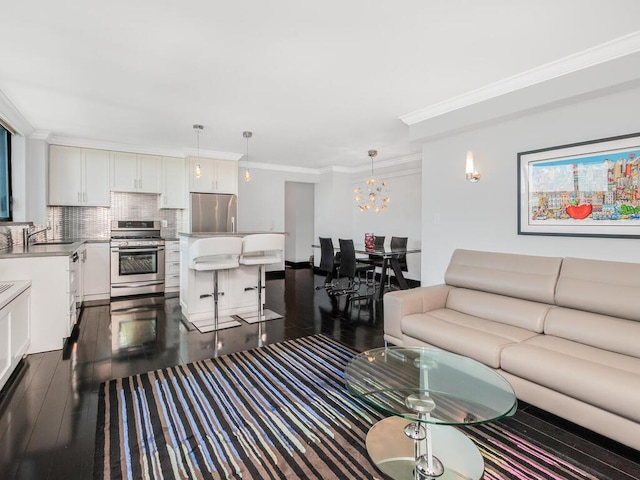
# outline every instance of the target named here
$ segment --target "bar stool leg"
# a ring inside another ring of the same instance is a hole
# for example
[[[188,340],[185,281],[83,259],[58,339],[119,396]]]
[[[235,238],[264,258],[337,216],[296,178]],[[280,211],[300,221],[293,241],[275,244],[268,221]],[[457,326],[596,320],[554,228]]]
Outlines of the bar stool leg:
[[[247,314],[239,315],[241,319],[242,319],[248,323],[254,323],[283,318],[283,316],[271,310],[267,309],[263,309],[262,292],[264,288],[262,284],[262,278],[264,265],[258,265],[258,284],[257,288],[258,292],[258,304],[257,315],[251,314],[252,315]]]
[[[213,297],[214,303],[214,321],[212,326],[209,319],[197,320],[190,322],[202,333],[213,331],[215,331],[238,326],[241,324],[229,316],[222,317],[222,322],[220,322],[219,311],[219,297],[224,295],[224,292],[219,292],[218,270],[213,270],[213,293],[209,293],[200,295],[200,298]]]

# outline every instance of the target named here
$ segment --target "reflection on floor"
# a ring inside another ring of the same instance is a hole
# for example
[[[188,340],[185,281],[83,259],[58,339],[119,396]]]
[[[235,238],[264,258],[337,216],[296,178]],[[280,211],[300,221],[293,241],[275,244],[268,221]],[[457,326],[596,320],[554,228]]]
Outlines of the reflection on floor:
[[[345,298],[332,298],[324,291],[313,288],[322,284],[324,278],[308,269],[287,269],[285,279],[268,280],[266,306],[283,314],[285,318],[257,324],[241,323],[240,327],[203,334],[181,319],[179,299],[159,297],[119,301],[106,306],[91,307],[84,310],[75,341],[69,343],[64,351],[56,351],[28,356],[16,378],[0,397],[0,479],[87,479],[92,478],[97,411],[98,387],[103,381],[252,348],[267,344],[322,332],[358,350],[383,346],[382,309],[377,301],[361,301],[346,305]],[[567,444],[567,449],[578,448],[592,456],[594,465],[605,464],[622,472],[631,472],[640,478],[640,464],[630,460],[636,452],[617,446],[605,450],[597,443],[588,442],[553,424],[559,422],[526,405],[520,417],[526,428],[535,429]]]

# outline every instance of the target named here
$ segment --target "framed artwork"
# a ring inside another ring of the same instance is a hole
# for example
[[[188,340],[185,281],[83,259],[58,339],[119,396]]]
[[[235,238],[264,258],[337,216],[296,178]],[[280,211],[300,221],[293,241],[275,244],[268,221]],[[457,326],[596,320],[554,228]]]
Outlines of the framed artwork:
[[[544,235],[640,238],[640,133],[620,136],[518,153],[518,235]]]

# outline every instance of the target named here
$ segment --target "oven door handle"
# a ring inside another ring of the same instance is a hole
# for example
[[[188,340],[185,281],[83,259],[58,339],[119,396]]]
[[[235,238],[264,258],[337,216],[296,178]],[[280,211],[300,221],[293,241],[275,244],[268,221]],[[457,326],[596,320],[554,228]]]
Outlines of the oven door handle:
[[[164,247],[142,248],[135,247],[133,248],[122,247],[118,248],[112,248],[111,251],[113,253],[153,253],[165,250]]]
[[[164,281],[155,281],[151,282],[131,282],[124,284],[112,284],[111,287],[114,288],[132,288],[149,286],[153,286],[157,285],[164,284]]]

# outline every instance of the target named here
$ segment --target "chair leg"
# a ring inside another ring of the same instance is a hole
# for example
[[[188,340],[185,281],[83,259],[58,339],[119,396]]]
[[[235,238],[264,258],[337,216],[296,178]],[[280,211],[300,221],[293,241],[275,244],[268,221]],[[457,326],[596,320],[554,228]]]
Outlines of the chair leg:
[[[258,265],[258,284],[257,288],[258,292],[258,302],[257,315],[247,314],[239,315],[241,319],[248,323],[254,323],[277,319],[284,317],[279,314],[268,309],[263,309],[262,300],[262,293],[265,288],[262,284],[263,265]]]

